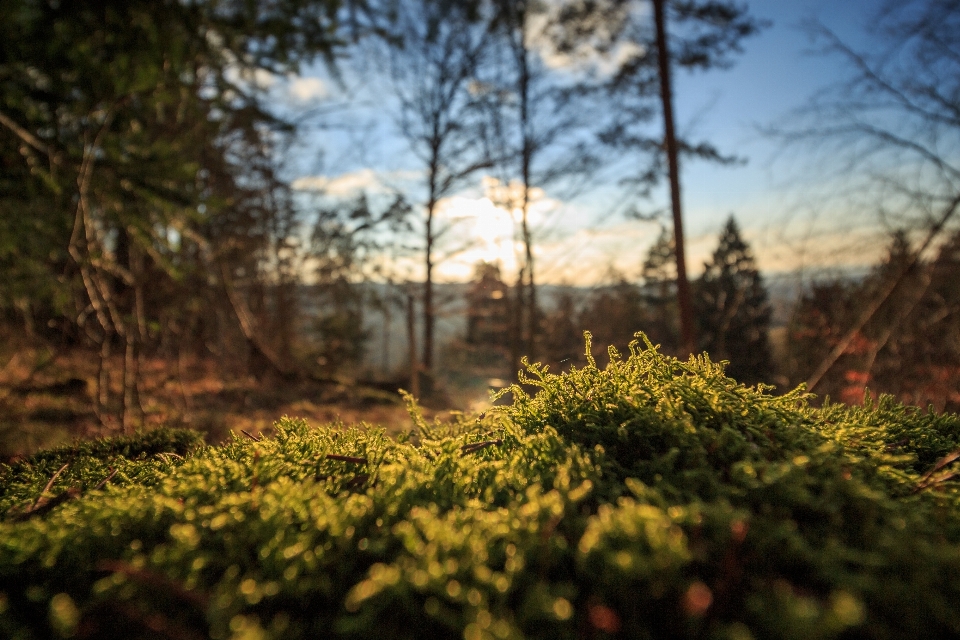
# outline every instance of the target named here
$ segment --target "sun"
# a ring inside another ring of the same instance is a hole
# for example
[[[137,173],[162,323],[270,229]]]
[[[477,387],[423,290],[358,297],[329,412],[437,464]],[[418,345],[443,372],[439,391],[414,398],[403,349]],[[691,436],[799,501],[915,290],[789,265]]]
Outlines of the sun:
[[[453,226],[446,241],[450,249],[456,252],[449,261],[438,265],[438,270],[445,279],[463,280],[471,278],[475,265],[479,262],[497,263],[507,274],[516,268],[516,258],[514,248],[514,220],[510,212],[497,206],[488,197],[474,198],[463,196],[453,196],[443,201],[440,212],[441,217],[449,221]]]

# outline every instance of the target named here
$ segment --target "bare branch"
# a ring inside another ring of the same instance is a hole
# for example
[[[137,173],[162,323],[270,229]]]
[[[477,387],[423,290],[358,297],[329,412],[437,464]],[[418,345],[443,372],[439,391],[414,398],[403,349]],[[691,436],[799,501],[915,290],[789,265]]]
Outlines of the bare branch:
[[[865,306],[853,324],[809,377],[806,383],[807,389],[812,391],[847,349],[856,336],[890,297],[894,291],[907,275],[915,269],[925,251],[939,235],[952,217],[960,204],[960,195],[958,195],[945,210],[941,217],[929,230],[923,242],[899,271],[897,275],[889,280],[877,297]]]

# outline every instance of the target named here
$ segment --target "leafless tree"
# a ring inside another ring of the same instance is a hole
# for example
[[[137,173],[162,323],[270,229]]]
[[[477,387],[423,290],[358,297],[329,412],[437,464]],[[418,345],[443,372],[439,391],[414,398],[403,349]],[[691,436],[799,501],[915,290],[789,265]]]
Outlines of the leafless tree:
[[[498,204],[519,215],[519,235],[523,249],[517,281],[514,317],[511,364],[518,365],[521,355],[536,359],[541,320],[538,306],[534,248],[536,240],[530,214],[535,192],[564,182],[571,197],[597,169],[599,159],[588,124],[589,109],[584,108],[584,101],[596,85],[595,78],[584,79],[572,68],[562,72],[552,69],[545,58],[554,53],[551,38],[559,16],[557,6],[513,0],[494,0],[491,28],[499,45],[494,76],[488,77],[484,85],[484,103],[491,117],[501,186]]]
[[[853,48],[821,22],[810,22],[806,29],[822,54],[839,59],[849,72],[845,78],[815,94],[807,104],[793,114],[789,125],[771,128],[770,132],[791,145],[808,145],[821,171],[843,176],[842,183],[828,183],[825,188],[849,198],[844,204],[852,216],[876,213],[876,219],[856,219],[861,226],[879,228],[882,239],[896,229],[907,229],[910,254],[863,306],[829,354],[808,374],[807,387],[814,389],[875,314],[891,300],[903,279],[925,267],[945,234],[954,224],[960,200],[960,5],[952,0],[910,0],[885,3],[867,28],[874,44],[865,51]]]
[[[424,258],[422,368],[428,376],[434,367],[435,324],[437,311],[434,283],[438,243],[450,232],[451,224],[443,225],[438,218],[438,206],[442,200],[467,184],[478,171],[491,165],[490,157],[483,143],[485,136],[480,111],[476,109],[471,91],[471,81],[475,80],[488,44],[487,33],[470,4],[447,0],[406,0],[395,3],[396,11],[390,24],[387,56],[393,88],[399,105],[397,119],[400,130],[423,169],[426,194],[423,203],[424,221],[422,233]]]

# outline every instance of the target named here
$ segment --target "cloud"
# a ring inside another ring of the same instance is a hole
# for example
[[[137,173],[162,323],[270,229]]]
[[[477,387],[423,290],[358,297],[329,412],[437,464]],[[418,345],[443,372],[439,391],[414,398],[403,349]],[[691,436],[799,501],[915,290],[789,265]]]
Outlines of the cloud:
[[[596,24],[593,36],[576,47],[574,51],[566,52],[557,50],[551,35],[562,7],[558,2],[547,6],[544,12],[532,14],[529,19],[527,39],[531,47],[538,55],[547,68],[574,76],[587,76],[601,79],[611,76],[626,62],[634,57],[642,57],[647,53],[644,47],[629,40],[622,40],[615,43],[611,50],[601,53],[597,51],[615,39],[609,29],[601,24]],[[639,24],[652,20],[650,8],[643,4],[638,7],[630,8],[623,18]]]
[[[326,98],[329,94],[327,86],[321,79],[314,77],[294,77],[290,82],[288,89],[289,94],[295,101],[303,103]]]
[[[334,197],[343,197],[356,196],[360,191],[377,192],[382,192],[386,190],[377,172],[369,168],[365,168],[357,171],[341,174],[335,177],[321,176],[309,176],[298,178],[293,181],[292,186],[295,190],[310,191],[321,191],[326,195]]]
[[[245,85],[249,87],[264,90],[268,90],[277,83],[278,77],[265,69],[244,67],[235,63],[231,63],[225,71],[225,76],[228,81],[239,84]]]
[[[326,175],[314,176],[304,176],[296,179],[292,182],[292,186],[295,190],[306,191],[317,191],[331,197],[353,197],[364,191],[368,193],[393,193],[395,189],[392,183],[413,181],[421,177],[421,172],[417,171],[404,170],[388,172],[379,172],[369,168],[364,168],[331,177]]]

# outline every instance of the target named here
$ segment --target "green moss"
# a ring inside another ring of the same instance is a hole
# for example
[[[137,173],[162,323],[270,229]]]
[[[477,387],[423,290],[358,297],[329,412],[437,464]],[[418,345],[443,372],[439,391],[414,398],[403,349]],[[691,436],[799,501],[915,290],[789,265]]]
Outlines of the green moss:
[[[855,638],[944,637],[960,635],[960,510],[950,462],[931,477],[925,472],[960,445],[960,418],[908,409],[886,399],[860,407],[812,408],[801,390],[780,396],[737,384],[704,356],[681,363],[647,345],[599,370],[594,363],[556,376],[535,364],[523,380],[541,387],[532,397],[513,387],[515,402],[482,419],[427,425],[412,406],[415,429],[395,440],[373,428],[312,428],[300,420],[279,421],[275,437],[258,442],[243,437],[223,446],[202,448],[186,434],[148,435],[49,452],[1,472],[5,522],[0,523],[0,635],[13,637],[516,638]],[[77,495],[42,513],[28,513],[51,476],[67,462],[50,495],[77,486]],[[100,490],[92,490],[110,468],[125,470]]]
[[[125,436],[78,442],[74,445],[39,452],[28,458],[10,465],[0,465],[0,514],[9,515],[36,501],[50,480],[55,480],[48,490],[48,495],[57,495],[70,488],[85,492],[95,487],[109,477],[111,485],[120,486],[128,484],[152,484],[203,445],[201,433],[189,430],[161,428],[130,436]]]

